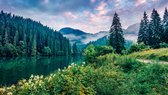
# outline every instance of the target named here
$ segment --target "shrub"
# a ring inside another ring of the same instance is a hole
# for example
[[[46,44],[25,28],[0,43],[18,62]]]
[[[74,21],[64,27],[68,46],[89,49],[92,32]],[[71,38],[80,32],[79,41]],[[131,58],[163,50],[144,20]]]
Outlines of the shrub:
[[[9,43],[6,44],[2,47],[1,45],[0,50],[1,48],[0,52],[1,50],[1,56],[11,57],[18,56],[18,52],[15,46]]]
[[[23,41],[19,41],[17,48],[20,55],[25,55],[26,53],[26,46],[24,42]]]
[[[42,49],[43,55],[48,56],[50,56],[52,53],[50,48],[49,47],[45,47]]]
[[[160,43],[160,48],[168,48],[168,43]]]
[[[139,44],[135,44],[130,47],[130,49],[128,49],[128,53],[138,52],[141,51],[148,50],[149,48],[149,46],[144,45],[146,44],[141,43]]]
[[[134,72],[140,70],[138,69],[144,65],[145,64],[139,63],[141,62],[136,61],[136,59],[131,58],[124,56],[120,58],[116,61],[116,64],[120,66],[122,68],[124,72]]]
[[[114,52],[113,48],[109,46],[99,46],[89,45],[84,51],[84,57],[86,62],[89,63],[94,63],[97,57],[103,55],[107,54],[112,53]]]
[[[5,95],[10,92],[11,93],[13,93],[13,95],[93,95],[96,93],[95,90],[95,84],[93,68],[89,66],[83,67],[85,66],[80,66],[72,64],[66,69],[61,70],[49,75],[50,76],[45,77],[41,76],[31,76],[30,79],[26,80],[23,80],[19,81],[17,85],[12,85],[11,87],[7,87],[3,88],[4,90],[3,89]],[[0,89],[1,90],[1,87]],[[1,91],[0,92],[1,94]]]
[[[147,94],[158,95],[158,94],[162,95],[166,95],[168,91],[168,86],[167,82],[168,78],[167,73],[168,75],[168,66],[166,65],[155,64],[151,64],[149,65],[148,65],[142,69],[138,74],[137,72],[137,75],[133,83],[134,84],[133,88],[136,92],[138,94],[144,94],[142,95]]]
[[[88,63],[94,63],[96,56],[96,51],[94,46],[93,45],[89,45],[84,51],[84,60]]]

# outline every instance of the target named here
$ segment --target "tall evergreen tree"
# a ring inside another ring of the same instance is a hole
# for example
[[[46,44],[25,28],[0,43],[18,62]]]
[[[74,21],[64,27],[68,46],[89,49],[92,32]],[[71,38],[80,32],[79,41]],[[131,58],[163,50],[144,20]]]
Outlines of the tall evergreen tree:
[[[138,35],[138,43],[142,43],[142,42],[147,45],[148,43],[148,36],[149,26],[149,22],[148,17],[146,13],[147,12],[144,12],[144,16],[142,20],[141,19],[140,27]]]
[[[14,42],[14,46],[17,46],[19,34],[18,35],[18,31],[15,31]]]
[[[78,53],[77,44],[75,42],[73,45],[73,55],[76,55]]]
[[[36,55],[38,51],[38,54],[42,54],[43,56],[43,51],[45,47],[51,51],[49,55],[66,55],[71,54],[70,52],[71,47],[70,46],[69,40],[64,37],[63,36],[63,35],[46,26],[44,26],[39,22],[34,21],[30,19],[25,19],[22,17],[13,15],[12,17],[11,14],[5,13],[2,10],[0,13],[0,56],[6,56],[8,52],[4,52],[3,49],[6,48],[15,48],[16,50],[16,54],[13,55],[15,55],[19,54],[20,55],[30,55],[28,56]],[[8,50],[13,50],[11,49],[10,49]],[[7,45],[4,44],[9,44]],[[6,46],[11,46],[9,47]]]
[[[168,12],[166,7],[165,12],[163,18],[163,37],[162,35],[163,42],[168,43]]]
[[[109,44],[111,46],[115,49],[116,53],[117,53],[121,54],[123,49],[125,49],[124,45],[125,41],[124,40],[122,27],[120,22],[120,18],[119,18],[117,13],[114,14],[114,15],[112,24],[110,29]]]
[[[150,30],[149,30],[151,34],[148,36],[150,36],[149,39],[150,37],[149,41],[149,45],[154,48],[158,48],[161,41],[161,35],[163,32],[161,22],[161,18],[159,16],[158,12],[154,9],[153,9],[151,17],[150,28]]]

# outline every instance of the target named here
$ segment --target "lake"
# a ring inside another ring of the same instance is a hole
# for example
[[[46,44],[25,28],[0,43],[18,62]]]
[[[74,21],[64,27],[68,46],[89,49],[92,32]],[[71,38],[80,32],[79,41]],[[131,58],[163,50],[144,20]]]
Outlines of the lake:
[[[19,80],[24,79],[28,79],[32,74],[35,75],[43,75],[45,76],[59,69],[62,69],[73,63],[78,64],[82,63],[82,56],[64,57],[66,56],[57,56],[55,57],[26,57],[8,58],[0,58],[0,84],[1,86],[6,85],[16,84]]]

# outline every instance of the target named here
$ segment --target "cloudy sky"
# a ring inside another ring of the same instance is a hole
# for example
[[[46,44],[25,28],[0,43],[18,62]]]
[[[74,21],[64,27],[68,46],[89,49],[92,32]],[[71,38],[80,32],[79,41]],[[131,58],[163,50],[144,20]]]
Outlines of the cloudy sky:
[[[45,25],[49,25],[47,26],[54,28],[52,29],[58,30],[64,27],[70,27],[78,29],[80,29],[86,32],[95,33],[101,31],[108,31],[111,24],[113,15],[115,11],[119,14],[123,28],[127,28],[130,25],[140,22],[140,20],[144,11],[147,11],[150,17],[151,12],[153,8],[156,8],[162,17],[165,7],[168,7],[168,0],[0,0],[0,9],[9,12],[13,13],[17,15],[23,16],[26,18],[31,18],[34,20],[39,21]]]

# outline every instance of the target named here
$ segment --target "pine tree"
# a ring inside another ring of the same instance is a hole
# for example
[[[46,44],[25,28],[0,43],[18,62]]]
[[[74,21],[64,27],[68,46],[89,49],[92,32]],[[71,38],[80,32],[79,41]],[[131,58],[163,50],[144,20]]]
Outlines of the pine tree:
[[[4,45],[8,43],[8,28],[6,28],[4,32],[3,38],[2,42],[3,40],[2,44]]]
[[[161,19],[159,16],[158,12],[154,9],[153,9],[151,17],[150,28],[150,32],[151,34],[149,36],[150,40],[149,38],[149,45],[154,48],[159,48],[159,44],[161,43],[161,35],[163,31],[162,32]]]
[[[34,21],[30,19],[25,19],[22,17],[13,15],[12,17],[11,14],[5,13],[2,10],[0,13],[0,45],[3,49],[5,47],[5,44],[11,44],[13,45],[12,47],[16,48],[19,55],[27,55],[31,56],[36,54],[37,52],[42,55],[44,47],[48,47],[52,52],[53,55],[60,55],[71,54],[71,49],[70,44],[68,39],[64,38],[61,34],[46,26],[44,26],[39,22]],[[2,49],[2,54],[0,50],[0,56],[6,56],[7,54]],[[9,45],[6,45],[7,46]]]
[[[76,55],[78,53],[77,44],[75,42],[73,45],[73,55]]]
[[[18,40],[19,36],[18,31],[15,32],[14,41],[14,46],[17,46],[17,44],[19,41],[18,42],[19,38]]]
[[[114,14],[114,15],[112,24],[110,29],[109,44],[111,46],[115,49],[116,53],[117,53],[121,54],[123,49],[125,48],[124,45],[125,41],[124,40],[122,27],[120,22],[120,18],[119,18],[117,13]]]
[[[166,7],[165,10],[163,18],[163,24],[167,24],[168,22],[168,11]]]
[[[148,36],[149,26],[149,22],[148,17],[146,13],[147,12],[144,12],[144,16],[142,20],[141,19],[140,27],[138,35],[138,43],[143,43],[147,45],[148,43]]]
[[[163,31],[164,31],[162,36],[163,42],[168,43],[168,12],[166,7],[165,12],[163,18]]]
[[[32,53],[31,51],[32,54],[30,55],[36,55],[36,36],[37,35],[33,34],[32,41]]]

